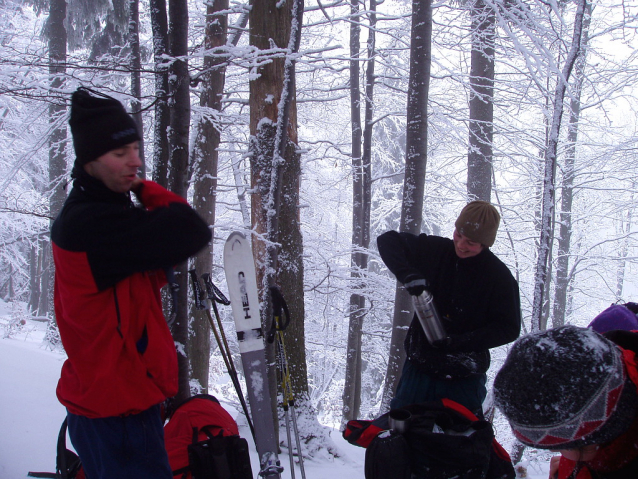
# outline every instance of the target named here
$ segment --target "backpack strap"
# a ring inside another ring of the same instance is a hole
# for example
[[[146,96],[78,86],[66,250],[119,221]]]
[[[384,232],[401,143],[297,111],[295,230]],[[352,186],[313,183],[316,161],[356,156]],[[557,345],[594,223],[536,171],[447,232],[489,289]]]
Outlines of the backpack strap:
[[[67,461],[66,448],[66,435],[68,423],[68,418],[65,417],[63,422],[58,436],[57,447],[56,472],[60,474],[60,479],[68,479]]]
[[[55,473],[42,472],[28,472],[28,477],[62,479],[74,479],[81,466],[81,462],[78,456],[73,452],[66,448],[66,437],[68,422],[66,417],[61,426],[58,437],[57,444],[56,471]]]
[[[472,421],[476,421],[480,419],[467,408],[461,404],[457,402],[447,398],[442,398],[441,401],[444,407],[455,411],[460,414],[464,417]]]

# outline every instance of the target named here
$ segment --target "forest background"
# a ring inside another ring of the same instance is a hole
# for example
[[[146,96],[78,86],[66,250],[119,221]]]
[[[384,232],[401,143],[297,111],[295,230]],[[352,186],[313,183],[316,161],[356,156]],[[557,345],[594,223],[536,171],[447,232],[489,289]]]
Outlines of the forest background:
[[[25,315],[51,318],[49,340],[55,342],[49,226],[64,201],[74,156],[67,123],[70,94],[80,85],[114,96],[130,108],[143,133],[144,175],[187,197],[214,230],[214,242],[189,264],[177,267],[180,294],[174,336],[180,347],[180,395],[204,389],[233,396],[205,316],[194,308],[188,294],[187,269],[209,274],[225,292],[222,246],[230,231],[239,230],[252,237],[264,305],[263,326],[269,329],[270,285],[277,283],[290,306],[292,321],[285,333],[294,389],[301,412],[335,427],[352,418],[374,417],[386,408],[403,359],[401,343],[409,317],[406,295],[378,258],[374,238],[389,228],[451,237],[455,217],[466,202],[475,198],[493,201],[503,218],[494,251],[510,268],[520,285],[524,333],[567,323],[585,325],[610,303],[636,300],[637,235],[634,223],[637,161],[638,5],[623,1],[472,0],[443,2],[419,1],[262,0],[251,2],[164,0],[0,0],[0,296]],[[234,327],[229,308],[219,308],[229,338]],[[491,374],[499,368],[507,347],[494,351]],[[317,431],[309,426],[303,434],[307,439]]]

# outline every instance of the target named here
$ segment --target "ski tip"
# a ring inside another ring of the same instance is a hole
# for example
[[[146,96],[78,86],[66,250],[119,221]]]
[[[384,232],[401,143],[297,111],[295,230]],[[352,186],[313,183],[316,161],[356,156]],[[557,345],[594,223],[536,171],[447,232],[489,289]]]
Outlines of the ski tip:
[[[240,249],[247,244],[246,236],[242,232],[236,231],[230,234],[227,239],[224,246],[224,252],[225,256],[233,254],[235,250],[239,250]]]
[[[246,238],[246,237],[242,232],[238,231],[235,231],[231,232],[226,241],[227,243],[232,242],[239,240],[239,241],[247,239]]]

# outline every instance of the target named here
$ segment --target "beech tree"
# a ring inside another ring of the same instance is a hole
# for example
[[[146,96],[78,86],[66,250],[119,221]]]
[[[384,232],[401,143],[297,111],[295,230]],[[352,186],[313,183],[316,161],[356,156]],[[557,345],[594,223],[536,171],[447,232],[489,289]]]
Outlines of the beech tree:
[[[534,294],[532,316],[532,331],[541,331],[542,312],[546,283],[548,279],[548,261],[552,240],[552,226],[554,218],[555,204],[555,180],[558,142],[564,104],[564,97],[568,82],[580,51],[584,17],[587,0],[580,0],[576,12],[570,51],[565,60],[565,64],[557,80],[557,85],[554,97],[552,118],[548,144],[545,153],[545,161],[541,215],[541,234],[539,244],[538,259],[536,265],[534,287]]]
[[[65,100],[58,92],[62,90],[65,78],[67,54],[67,36],[64,22],[66,15],[66,0],[51,0],[49,8],[49,16],[47,29],[49,45],[49,62],[50,86],[53,99],[49,107],[49,123],[51,127],[51,133],[49,137],[49,187],[50,195],[49,212],[52,222],[62,208],[66,195],[62,187],[62,182],[67,169],[65,149],[67,132],[66,121],[66,105]],[[54,272],[50,242],[48,237],[45,244],[41,243],[40,249],[42,256],[42,279],[38,311],[39,315],[46,315],[50,310],[49,299],[52,295],[53,279]]]
[[[493,106],[495,62],[495,42],[496,16],[491,5],[482,0],[472,0],[470,7],[472,46],[471,55],[469,103],[469,140],[467,184],[468,198],[490,201],[492,176]]]
[[[430,77],[432,21],[432,5],[430,0],[413,0],[412,5],[412,22],[410,44],[410,67],[407,115],[405,174],[404,180],[400,227],[400,232],[420,233],[422,223],[425,176],[427,162],[428,126],[427,108]],[[413,308],[408,293],[397,283],[391,342],[381,406],[381,410],[387,410],[396,388],[405,356],[403,345],[408,327],[412,319]]]
[[[155,102],[154,111],[153,180],[164,187],[168,187],[169,142],[167,134],[170,122],[170,113],[168,101],[169,88],[168,51],[168,21],[166,0],[150,0],[150,20],[152,24],[155,79]]]
[[[169,47],[168,51],[172,60],[170,69],[169,94],[170,123],[169,138],[169,175],[168,179],[169,189],[186,199],[188,188],[190,114],[190,77],[188,69],[188,2],[184,0],[169,0]],[[187,264],[185,262],[175,267],[176,279],[178,285],[176,318],[172,330],[173,336],[178,346],[178,371],[179,390],[176,399],[183,400],[190,396],[190,375],[187,351],[188,341],[188,290]]]
[[[351,3],[352,18],[350,40],[350,83],[352,130],[352,184],[353,194],[351,276],[353,280],[353,292],[350,297],[350,309],[344,393],[343,394],[343,422],[359,417],[361,398],[362,367],[361,342],[363,323],[366,313],[366,299],[362,291],[365,287],[368,265],[368,249],[370,245],[370,224],[372,172],[371,159],[372,152],[373,106],[375,56],[376,0],[370,0],[368,15],[369,21],[364,97],[365,111],[363,133],[360,115],[361,99],[359,78],[360,18],[358,14],[359,2],[355,0]]]
[[[142,164],[140,175],[142,178],[146,178],[146,165],[144,149],[143,126],[143,122],[141,108],[141,98],[142,94],[141,79],[141,56],[139,34],[139,25],[140,21],[139,14],[139,0],[129,0],[129,18],[128,41],[130,49],[131,90],[132,99],[131,104],[132,116],[136,123],[142,137],[139,143],[139,154]]]
[[[581,39],[581,44],[576,61],[569,108],[569,117],[567,139],[567,145],[562,172],[561,199],[559,230],[554,299],[552,319],[552,327],[558,327],[564,325],[567,311],[567,297],[569,286],[572,282],[573,278],[569,268],[569,258],[571,245],[572,227],[572,214],[574,190],[576,154],[576,148],[578,137],[578,127],[581,110],[581,97],[585,74],[589,26],[591,22],[592,6],[588,2],[585,7]]]
[[[228,8],[228,0],[216,0],[206,5],[206,27],[204,41],[205,52],[200,97],[200,105],[202,109],[197,126],[196,144],[193,153],[193,207],[208,224],[214,225],[216,204],[218,165],[218,149],[220,144],[221,134],[218,115],[221,111],[226,69],[225,64],[226,59],[217,51],[227,43]],[[196,315],[192,320],[189,344],[192,373],[193,378],[197,380],[204,391],[208,390],[211,343],[210,338],[211,330],[205,315]],[[197,274],[210,273],[213,262],[213,243],[206,247],[195,256],[194,264]]]

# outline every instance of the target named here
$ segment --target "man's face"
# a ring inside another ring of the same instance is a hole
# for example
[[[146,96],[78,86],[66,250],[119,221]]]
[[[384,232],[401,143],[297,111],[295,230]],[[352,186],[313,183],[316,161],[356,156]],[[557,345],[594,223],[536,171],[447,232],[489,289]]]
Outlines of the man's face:
[[[139,155],[139,146],[138,142],[134,142],[117,149],[112,150],[92,161],[84,165],[85,171],[92,176],[101,181],[111,190],[118,193],[124,193],[130,191],[133,185],[140,181],[137,176],[138,168],[142,165]]]
[[[471,240],[464,235],[461,234],[455,229],[453,236],[453,240],[455,248],[456,255],[461,259],[472,257],[478,255],[482,251],[484,247],[479,243]]]

